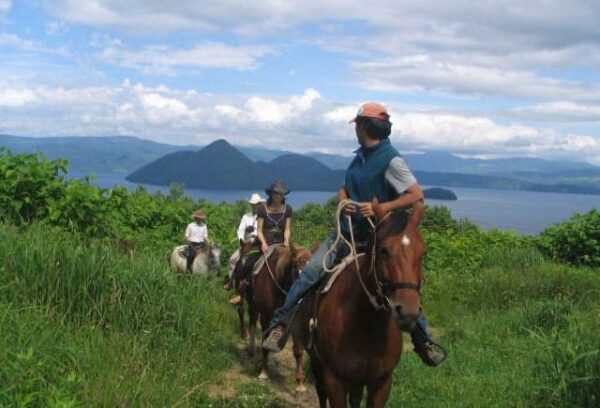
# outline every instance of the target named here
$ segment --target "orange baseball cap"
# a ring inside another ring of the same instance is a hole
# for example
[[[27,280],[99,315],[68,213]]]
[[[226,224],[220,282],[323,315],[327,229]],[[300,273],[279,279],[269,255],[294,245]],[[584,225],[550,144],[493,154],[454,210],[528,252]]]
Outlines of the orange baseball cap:
[[[364,117],[373,118],[381,120],[388,120],[390,116],[386,108],[382,105],[378,103],[374,102],[368,102],[363,104],[362,104],[357,113],[355,118],[351,119],[349,123],[355,122],[357,117]]]

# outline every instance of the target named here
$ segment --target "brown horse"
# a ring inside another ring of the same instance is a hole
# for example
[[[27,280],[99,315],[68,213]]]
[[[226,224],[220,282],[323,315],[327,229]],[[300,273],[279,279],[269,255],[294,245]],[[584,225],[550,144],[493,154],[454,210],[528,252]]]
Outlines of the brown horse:
[[[422,203],[415,204],[410,215],[405,211],[384,214],[376,199],[373,203],[374,212],[379,222],[371,238],[370,247],[366,255],[359,258],[358,271],[355,264],[351,262],[341,273],[327,294],[313,293],[301,302],[291,329],[293,335],[300,340],[309,353],[312,371],[315,377],[320,406],[325,408],[327,399],[332,408],[345,407],[349,399],[351,407],[359,407],[366,387],[368,407],[383,407],[391,391],[392,373],[399,361],[402,350],[402,333],[413,329],[420,315],[420,287],[422,275],[422,257],[425,252],[425,245],[418,228],[423,208]]]
[[[251,355],[255,355],[256,347],[255,340],[256,326],[259,316],[262,329],[265,330],[268,326],[276,309],[283,304],[287,292],[298,275],[298,271],[310,258],[311,252],[302,248],[293,246],[289,248],[282,246],[276,246],[272,254],[257,274],[252,277],[252,283],[247,293],[242,293],[242,301],[238,306],[238,312],[240,324],[240,333],[243,339],[246,334],[244,326],[244,299],[248,302],[249,325],[248,335],[249,339],[249,350]],[[296,360],[296,379],[298,383],[298,391],[304,391],[304,376],[302,364],[302,347],[299,342],[294,342],[294,356]],[[263,355],[259,379],[268,379],[268,352],[262,349]],[[234,273],[237,277],[238,268],[243,267],[245,256],[251,249],[252,245],[241,243],[241,256]]]

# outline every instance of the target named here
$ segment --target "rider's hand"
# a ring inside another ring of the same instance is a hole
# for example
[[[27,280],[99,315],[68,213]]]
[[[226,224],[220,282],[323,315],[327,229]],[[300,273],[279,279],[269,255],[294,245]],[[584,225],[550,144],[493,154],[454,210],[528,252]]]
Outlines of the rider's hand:
[[[262,252],[266,253],[267,252],[269,247],[268,246],[266,243],[262,243],[261,248]]]
[[[352,203],[348,203],[344,208],[344,214],[350,216],[356,212],[356,209],[354,204]]]
[[[375,215],[371,202],[362,202],[364,203],[360,203],[360,212],[363,217],[371,217]]]

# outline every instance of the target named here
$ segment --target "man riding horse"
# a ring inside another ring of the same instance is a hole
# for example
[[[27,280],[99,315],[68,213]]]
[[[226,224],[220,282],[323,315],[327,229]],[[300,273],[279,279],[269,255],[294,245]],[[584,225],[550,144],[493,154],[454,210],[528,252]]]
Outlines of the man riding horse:
[[[206,242],[208,239],[208,230],[205,221],[205,213],[201,210],[194,212],[193,217],[194,221],[188,224],[185,231],[184,237],[188,242],[188,246],[186,251],[187,263],[187,270],[190,271],[196,255],[198,251],[206,247]]]
[[[343,224],[342,231],[347,240],[352,234],[358,248],[365,248],[372,230],[370,218],[374,216],[372,201],[375,196],[386,213],[399,209],[409,208],[415,203],[423,200],[422,190],[403,158],[391,144],[389,138],[392,125],[385,107],[377,103],[365,103],[360,108],[355,118],[351,120],[355,125],[355,131],[360,147],[355,151],[356,156],[346,171],[344,186],[338,191],[338,201],[350,199],[357,204],[346,205],[344,213],[352,218],[352,232],[347,222]],[[265,333],[269,335],[263,343],[263,348],[272,352],[278,352],[284,347],[287,337],[288,328],[293,318],[294,310],[300,300],[325,274],[323,261],[326,256],[326,268],[331,268],[340,256],[344,244],[339,240],[336,248],[330,248],[336,241],[336,231],[332,231],[324,240],[301,272],[299,277],[290,289],[283,306],[276,310],[270,326]],[[410,334],[415,350],[425,364],[436,367],[445,360],[446,354],[436,350],[432,339],[426,331],[427,321],[422,314],[419,322]]]
[[[254,242],[257,236],[257,216],[259,208],[262,206],[265,200],[257,193],[253,193],[248,201],[251,206],[251,211],[246,213],[243,215],[237,230],[237,237],[239,241],[248,244]],[[238,248],[231,256],[228,263],[228,279],[223,288],[226,290],[230,290],[233,283],[233,273],[240,258],[240,248]],[[238,302],[235,300],[234,304]]]

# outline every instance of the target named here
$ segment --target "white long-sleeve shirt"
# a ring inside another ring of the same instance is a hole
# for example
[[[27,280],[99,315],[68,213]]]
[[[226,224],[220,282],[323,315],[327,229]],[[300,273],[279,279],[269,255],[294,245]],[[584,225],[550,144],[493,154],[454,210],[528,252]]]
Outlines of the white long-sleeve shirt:
[[[204,242],[208,238],[208,234],[207,227],[205,223],[199,225],[195,222],[191,222],[187,227],[185,233],[185,237],[189,242],[200,243]]]
[[[245,214],[244,214],[239,225],[237,232],[238,239],[246,241],[251,241],[255,239],[257,235],[257,216],[250,212]],[[250,226],[254,228],[253,232],[246,236],[246,228]]]

